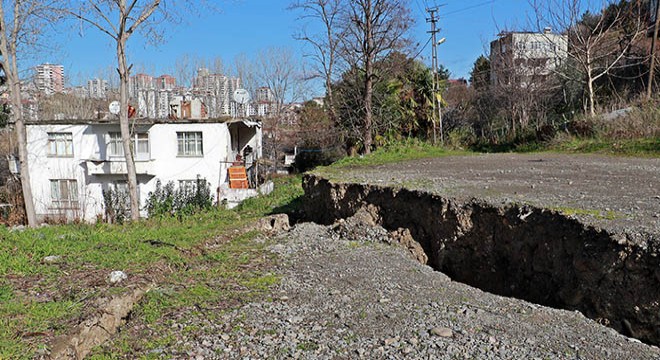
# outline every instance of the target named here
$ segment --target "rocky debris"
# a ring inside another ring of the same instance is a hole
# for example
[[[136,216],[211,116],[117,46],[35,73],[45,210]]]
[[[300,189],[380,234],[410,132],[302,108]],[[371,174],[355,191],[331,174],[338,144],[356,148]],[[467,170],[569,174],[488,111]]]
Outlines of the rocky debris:
[[[99,299],[100,307],[99,315],[84,321],[67,334],[56,338],[52,344],[50,354],[44,358],[51,359],[83,359],[94,347],[104,343],[108,339],[117,332],[117,329],[124,324],[134,305],[143,297],[147,290],[145,289],[135,289],[125,294],[116,296],[109,299]]]
[[[366,206],[359,209],[354,215],[346,219],[340,219],[332,225],[332,229],[339,237],[361,239],[361,241],[380,242],[390,244],[397,244],[407,249],[413,258],[423,264],[428,263],[428,257],[419,243],[414,240],[409,230],[404,228],[400,228],[394,231],[389,232],[378,224],[379,219],[377,207],[372,206]]]
[[[232,311],[208,314],[209,310],[193,308],[173,315],[167,343],[146,351],[152,356],[171,359],[255,359],[278,358],[307,359],[449,359],[464,358],[497,359],[657,359],[660,355],[658,348],[629,341],[623,336],[584,317],[580,313],[552,309],[511,298],[496,296],[450,280],[447,276],[411,259],[404,249],[368,239],[343,236],[334,227],[303,223],[277,238],[270,248],[281,260],[276,271],[282,282],[273,290],[271,299],[256,300]]]
[[[108,280],[111,284],[115,284],[127,279],[127,274],[122,271],[113,271],[108,275]]]
[[[288,215],[284,214],[276,214],[262,218],[258,221],[254,227],[255,230],[262,231],[272,235],[279,234],[288,231],[290,228]]]

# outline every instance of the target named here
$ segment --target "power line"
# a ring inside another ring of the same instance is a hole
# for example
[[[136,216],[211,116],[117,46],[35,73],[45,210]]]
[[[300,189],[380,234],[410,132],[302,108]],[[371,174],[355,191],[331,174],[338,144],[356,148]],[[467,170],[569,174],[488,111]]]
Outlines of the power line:
[[[496,2],[498,0],[488,0],[490,1],[485,1],[481,3],[469,6],[444,13],[443,16],[444,17],[462,12],[480,7],[491,4]]]
[[[417,59],[417,58],[427,47],[430,43],[432,39],[429,36],[429,38],[425,44],[412,58],[413,59]]]

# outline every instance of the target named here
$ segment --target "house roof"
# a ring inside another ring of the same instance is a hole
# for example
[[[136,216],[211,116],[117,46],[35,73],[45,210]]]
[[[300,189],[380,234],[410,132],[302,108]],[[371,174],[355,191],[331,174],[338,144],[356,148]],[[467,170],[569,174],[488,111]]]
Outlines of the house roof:
[[[154,119],[148,118],[130,119],[130,123],[137,125],[171,124],[193,124],[216,123],[226,123],[243,122],[247,124],[254,124],[261,123],[261,119],[253,118],[240,118],[222,117],[224,118],[202,119]],[[52,120],[33,120],[25,121],[25,125],[111,125],[115,124],[119,125],[119,119],[70,119],[56,120]]]

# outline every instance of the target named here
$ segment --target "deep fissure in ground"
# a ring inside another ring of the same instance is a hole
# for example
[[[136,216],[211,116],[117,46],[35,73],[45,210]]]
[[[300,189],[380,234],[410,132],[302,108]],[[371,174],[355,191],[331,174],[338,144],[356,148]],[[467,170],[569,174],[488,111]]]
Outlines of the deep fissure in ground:
[[[651,344],[660,344],[660,261],[658,245],[650,237],[633,239],[625,234],[614,234],[583,224],[577,220],[554,211],[526,206],[496,206],[476,200],[460,202],[424,192],[367,185],[333,183],[314,175],[306,175],[303,180],[305,195],[305,213],[309,220],[325,224],[354,215],[359,209],[368,207],[380,225],[389,230],[407,228],[424,249],[428,257],[428,264],[453,279],[495,294],[518,298],[551,307],[580,311],[586,316],[625,334]]]

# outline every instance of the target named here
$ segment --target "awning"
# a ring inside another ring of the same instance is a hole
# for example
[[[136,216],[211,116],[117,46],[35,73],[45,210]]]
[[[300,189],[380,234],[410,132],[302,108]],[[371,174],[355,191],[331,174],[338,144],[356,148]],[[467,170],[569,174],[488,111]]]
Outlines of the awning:
[[[261,127],[262,125],[263,124],[259,121],[250,120],[244,119],[232,119],[226,122],[229,124],[239,123],[243,123],[246,127]]]

